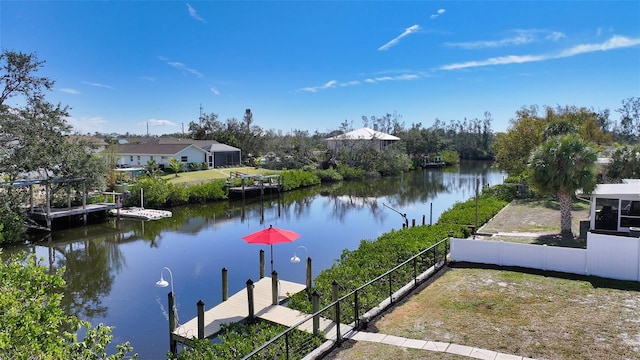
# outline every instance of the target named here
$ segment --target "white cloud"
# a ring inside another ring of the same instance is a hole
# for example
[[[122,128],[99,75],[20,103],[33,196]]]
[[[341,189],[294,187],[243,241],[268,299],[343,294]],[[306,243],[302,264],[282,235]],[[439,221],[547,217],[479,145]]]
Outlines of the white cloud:
[[[582,54],[599,51],[605,51],[635,46],[640,45],[640,38],[636,39],[619,36],[614,36],[601,44],[583,44],[572,47],[555,54],[529,55],[512,55],[501,57],[496,57],[478,61],[471,61],[459,63],[448,64],[440,67],[439,70],[453,70],[485,66],[498,65],[502,65],[518,63],[536,62],[554,59],[570,57]]]
[[[598,44],[584,44],[575,46],[560,53],[556,58],[561,58],[573,56],[585,53],[600,51],[606,51],[621,48],[625,48],[635,46],[640,44],[640,38],[634,39],[616,35],[612,37],[608,40],[602,43]]]
[[[547,35],[545,38],[554,41],[558,41],[563,38],[566,38],[566,36],[564,33],[560,32],[556,32],[554,31]]]
[[[78,118],[74,117],[67,117],[66,120],[69,125],[71,125],[75,132],[82,134],[98,132],[103,132],[103,125],[107,123],[104,119],[98,116],[99,117],[82,117]]]
[[[156,78],[155,77],[147,76],[141,76],[140,79],[145,80],[151,82],[155,82],[156,80]]]
[[[444,44],[451,47],[457,47],[465,49],[475,49],[494,48],[517,45],[525,45],[539,40],[539,34],[546,34],[544,38],[553,41],[557,41],[567,36],[560,32],[552,32],[540,30],[513,30],[514,35],[512,36],[497,40],[451,43]]]
[[[370,78],[367,78],[363,80],[354,80],[343,82],[339,82],[335,80],[332,80],[322,85],[310,87],[301,88],[296,91],[300,92],[310,92],[315,93],[321,90],[338,87],[344,87],[360,85],[362,83],[376,83],[390,81],[401,81],[414,80],[423,77],[427,76],[423,74],[400,74],[402,75],[390,76],[382,76]]]
[[[75,95],[80,93],[80,92],[74,89],[70,88],[61,88],[60,91],[65,93]]]
[[[204,75],[195,69],[186,66],[185,64],[178,62],[167,61],[167,64],[171,66],[184,72],[190,73],[198,77],[198,78],[202,78],[203,76]]]
[[[99,83],[85,82],[81,82],[84,84],[96,87],[111,89],[113,89],[113,87],[108,85],[106,85]]]
[[[525,63],[529,62],[542,61],[551,58],[547,56],[540,56],[526,55],[522,56],[510,55],[509,56],[490,58],[485,60],[475,61],[471,61],[446,65],[439,68],[442,70],[452,70],[468,68],[485,66],[494,65],[501,65],[517,63]]]
[[[378,48],[378,51],[385,51],[387,50],[398,43],[403,38],[421,29],[419,25],[412,25],[412,26],[408,28],[401,34],[395,38]]]
[[[175,126],[177,125],[173,122],[169,120],[165,120],[150,118],[147,122],[139,123],[137,124],[140,125],[144,125],[148,124],[151,127],[158,127],[171,126]]]
[[[220,95],[220,93],[215,87],[211,87],[210,90],[213,94],[218,95]]]
[[[188,3],[186,4],[190,16],[196,20],[201,22],[206,23],[206,20],[201,17],[198,15],[196,10]]]
[[[376,83],[390,81],[401,81],[414,80],[419,78],[422,76],[415,74],[401,74],[403,75],[391,76],[385,76],[365,79],[364,82],[369,83]]]
[[[445,13],[446,10],[444,9],[440,9],[434,14],[430,15],[431,20],[432,19],[435,19],[441,15]]]

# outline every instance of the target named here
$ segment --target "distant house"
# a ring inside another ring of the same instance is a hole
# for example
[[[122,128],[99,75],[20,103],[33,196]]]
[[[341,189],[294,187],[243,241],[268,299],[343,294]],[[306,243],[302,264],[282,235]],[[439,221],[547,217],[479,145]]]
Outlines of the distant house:
[[[335,152],[343,148],[347,148],[351,149],[361,147],[370,147],[381,151],[391,144],[401,139],[395,136],[377,131],[369,128],[363,127],[363,128],[325,139],[326,142],[329,149]]]
[[[116,146],[115,151],[118,156],[118,167],[145,166],[151,159],[162,167],[167,167],[170,158],[175,158],[184,164],[193,163],[204,163],[210,168],[226,166],[235,166],[240,165],[241,153],[240,149],[210,140],[198,140],[166,138],[143,138],[144,142],[138,141],[134,143],[122,142]]]
[[[620,184],[599,184],[594,191],[582,196],[589,196],[591,205],[590,212],[590,230],[604,232],[630,232],[630,228],[640,228],[640,179],[626,179]]]
[[[199,140],[170,138],[160,138],[158,140],[159,144],[183,144],[188,143],[199,147],[207,152],[207,162],[209,167],[212,168],[227,166],[236,166],[241,164],[241,150],[237,148],[224,144],[218,142],[214,140]]]
[[[101,138],[95,136],[85,135],[70,135],[66,138],[68,142],[74,144],[82,144],[86,145],[85,150],[90,153],[99,153],[103,151],[108,147],[108,143]]]

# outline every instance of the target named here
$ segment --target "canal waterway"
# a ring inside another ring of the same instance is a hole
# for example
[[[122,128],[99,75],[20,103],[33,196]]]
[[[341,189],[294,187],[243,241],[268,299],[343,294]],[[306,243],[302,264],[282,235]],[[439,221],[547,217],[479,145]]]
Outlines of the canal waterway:
[[[115,327],[113,344],[130,341],[141,359],[164,359],[168,348],[167,293],[172,289],[155,287],[164,267],[169,267],[172,275],[166,270],[162,274],[172,285],[176,294],[179,322],[183,323],[196,316],[196,303],[202,299],[208,309],[221,301],[221,268],[228,268],[229,295],[243,288],[248,279],[259,280],[259,250],[265,250],[266,272],[270,272],[269,265],[270,249],[267,245],[246,244],[242,237],[271,225],[295,231],[301,235],[295,242],[273,245],[274,267],[281,279],[305,283],[305,261],[296,264],[289,261],[295,252],[301,259],[312,257],[314,278],[322,269],[329,268],[345,249],[354,250],[362,240],[374,240],[384,233],[401,228],[404,221],[399,212],[418,225],[437,221],[439,215],[457,201],[463,201],[475,196],[476,178],[482,185],[502,183],[505,175],[484,163],[464,163],[456,168],[419,170],[399,176],[358,182],[347,182],[298,190],[260,201],[226,201],[171,209],[174,217],[155,221],[124,220],[110,219],[98,224],[56,231],[42,241],[26,246],[17,247],[5,252],[31,252],[42,258],[42,264],[53,269],[65,268],[65,307],[68,312],[94,324],[102,323]]]

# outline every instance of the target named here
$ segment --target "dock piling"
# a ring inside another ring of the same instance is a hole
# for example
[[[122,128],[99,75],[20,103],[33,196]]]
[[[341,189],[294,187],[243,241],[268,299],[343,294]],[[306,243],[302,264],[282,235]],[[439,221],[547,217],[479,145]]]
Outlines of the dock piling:
[[[228,271],[225,266],[222,269],[222,301],[226,301],[228,298]]]
[[[248,279],[246,283],[248,300],[248,322],[250,323],[254,322],[255,318],[254,298],[253,294],[254,284],[252,280]]]
[[[310,290],[311,292],[312,284],[312,259],[309,257],[307,257],[306,277],[307,294]]]
[[[312,294],[312,313],[314,314],[312,332],[314,336],[318,334],[319,326],[319,317],[318,313],[320,308],[320,303],[319,299],[320,295],[317,290],[314,290]]]
[[[199,339],[203,339],[204,337],[204,311],[205,303],[200,299],[197,303],[197,316],[198,320],[197,329],[197,338]]]
[[[272,273],[272,305],[278,305],[279,300],[278,297],[278,275],[275,269]]]
[[[264,250],[261,249],[260,252],[260,279],[264,278],[265,276],[265,254]]]
[[[177,342],[172,335],[176,328],[175,300],[175,294],[172,292],[168,292],[168,299],[169,321],[169,341],[170,351],[173,355],[177,355]]]

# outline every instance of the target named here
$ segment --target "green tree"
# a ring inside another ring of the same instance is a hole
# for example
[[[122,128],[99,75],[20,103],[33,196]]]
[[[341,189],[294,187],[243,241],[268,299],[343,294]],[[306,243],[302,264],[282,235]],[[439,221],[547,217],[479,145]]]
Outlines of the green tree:
[[[108,355],[105,348],[112,341],[111,328],[101,324],[95,327],[86,322],[65,314],[61,307],[62,293],[65,283],[62,277],[63,269],[53,273],[48,273],[47,269],[36,262],[35,256],[31,255],[25,263],[15,258],[0,262],[0,287],[2,291],[0,298],[0,312],[2,316],[0,323],[0,358],[7,359],[96,359],[115,360],[129,357],[137,358],[137,354],[130,357],[129,353],[133,350],[129,343],[117,345],[115,354]]]
[[[534,188],[543,194],[556,195],[560,204],[561,220],[561,234],[565,237],[572,236],[571,223],[571,203],[576,190],[581,189],[587,192],[592,191],[596,184],[595,162],[598,154],[583,140],[575,134],[566,135],[553,137],[542,144],[532,153],[529,165],[531,172],[530,181]]]
[[[168,162],[168,166],[174,173],[176,178],[177,176],[178,178],[178,173],[182,170],[182,166],[183,166],[181,162],[175,158],[170,158]]]
[[[71,141],[69,137],[71,130],[65,119],[69,116],[68,107],[46,101],[43,91],[52,89],[54,82],[46,77],[36,75],[45,62],[39,61],[35,55],[3,50],[0,59],[0,170],[7,180],[14,181],[22,178],[27,174],[37,174],[40,179],[45,180],[56,178],[83,178],[88,189],[104,187],[107,171],[105,161],[91,154],[91,144],[81,141]],[[27,215],[21,210],[22,200],[19,196],[13,196],[14,203],[3,203],[8,209],[10,219],[14,219],[16,215],[25,220]],[[51,189],[54,196],[57,191],[61,190],[63,185],[54,185]],[[16,227],[6,225],[4,215],[0,221],[5,224],[3,232]],[[82,188],[79,182],[75,190],[79,192]],[[10,238],[17,240],[13,234]],[[10,100],[16,100],[10,105]]]
[[[514,176],[519,175],[525,171],[527,167],[528,160],[532,151],[542,142],[543,138],[542,133],[546,126],[546,121],[537,115],[538,108],[534,106],[520,109],[516,114],[516,118],[511,120],[511,123],[507,132],[498,134],[494,145],[496,152],[496,165],[501,169]]]
[[[620,109],[615,110],[621,114],[618,130],[621,136],[624,140],[631,141],[636,137],[640,137],[640,97],[636,98],[632,97],[622,101],[622,105]]]
[[[633,178],[637,179],[640,178],[640,144],[633,146],[630,145],[617,148],[611,156],[611,162],[607,168],[606,175],[608,179],[612,180],[629,179]]]

